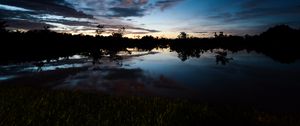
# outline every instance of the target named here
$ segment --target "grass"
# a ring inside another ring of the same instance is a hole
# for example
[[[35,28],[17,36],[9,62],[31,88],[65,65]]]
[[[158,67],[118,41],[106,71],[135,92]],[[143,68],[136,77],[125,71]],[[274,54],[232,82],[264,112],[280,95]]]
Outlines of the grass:
[[[77,92],[65,91],[54,91],[43,89],[39,89],[27,87],[0,86],[0,126],[71,126],[126,125],[135,125],[142,126],[147,125],[152,126],[171,125],[169,126],[180,125],[224,125],[228,124],[233,125],[268,125],[272,126],[276,125],[293,126],[300,125],[300,121],[299,114],[285,113],[269,113],[257,111],[253,107],[243,106],[197,103],[181,99],[171,99],[159,97],[117,96],[110,96],[101,94]]]

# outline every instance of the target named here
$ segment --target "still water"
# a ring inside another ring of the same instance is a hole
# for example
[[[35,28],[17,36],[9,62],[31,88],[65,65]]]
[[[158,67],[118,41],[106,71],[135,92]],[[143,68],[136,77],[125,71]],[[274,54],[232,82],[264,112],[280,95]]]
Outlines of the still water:
[[[48,81],[49,88],[91,91],[101,92],[114,95],[136,95],[176,97],[180,97],[210,102],[232,102],[260,104],[266,104],[274,106],[297,107],[300,94],[300,61],[288,64],[284,64],[273,60],[265,55],[254,52],[239,51],[234,53],[225,50],[219,49],[203,52],[201,55],[192,57],[186,56],[173,52],[168,49],[155,49],[149,52],[131,49],[131,54],[121,53],[118,54],[122,59],[118,61],[112,61],[105,57],[101,59],[99,63],[93,64],[91,58],[85,56],[77,55],[47,63],[42,67],[42,71],[37,71],[38,68],[29,63],[1,66],[0,83],[6,83],[18,79],[13,83],[18,83],[22,82],[22,78],[26,78],[31,74],[37,77],[42,73],[44,78],[47,79],[47,72],[60,71],[67,69],[85,68],[75,73],[71,73],[57,81]]]

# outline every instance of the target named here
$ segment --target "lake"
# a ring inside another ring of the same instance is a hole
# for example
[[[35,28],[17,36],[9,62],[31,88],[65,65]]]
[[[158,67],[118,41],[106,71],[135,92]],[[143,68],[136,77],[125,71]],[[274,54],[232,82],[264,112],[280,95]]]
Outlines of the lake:
[[[29,62],[20,64],[5,65],[1,65],[0,84],[21,85],[27,85],[39,87],[44,87],[56,90],[64,89],[78,91],[99,92],[114,95],[122,95],[161,96],[175,98],[185,98],[198,101],[221,103],[226,103],[251,104],[276,109],[280,108],[293,109],[298,108],[299,105],[298,100],[300,96],[300,60],[287,64],[276,61],[266,55],[255,52],[241,51],[236,52],[220,49],[213,49],[191,55],[186,55],[181,52],[172,51],[168,48],[160,48],[149,51],[143,51],[133,48],[128,48],[127,51],[117,53],[118,59],[112,59],[107,55],[103,55],[100,59],[96,58],[96,63],[94,57],[85,56],[80,54],[49,61],[40,61],[45,64],[40,68]]]

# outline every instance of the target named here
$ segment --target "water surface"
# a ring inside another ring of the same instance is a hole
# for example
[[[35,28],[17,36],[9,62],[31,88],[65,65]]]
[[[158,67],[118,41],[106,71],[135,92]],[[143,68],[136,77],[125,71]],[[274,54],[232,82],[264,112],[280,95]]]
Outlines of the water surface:
[[[300,60],[290,64],[284,64],[273,60],[265,55],[254,52],[240,51],[234,53],[226,50],[218,49],[207,51],[195,56],[186,56],[169,49],[155,49],[151,51],[138,51],[134,49],[130,49],[131,53],[121,52],[117,54],[122,58],[116,61],[104,56],[98,63],[92,62],[94,58],[79,55],[71,56],[66,59],[62,58],[57,61],[46,63],[41,72],[36,71],[38,68],[29,63],[23,64],[1,66],[0,82],[4,83],[17,78],[24,78],[24,75],[33,74],[37,77],[42,73],[47,75],[47,72],[58,70],[71,69],[86,67],[86,69],[70,74],[54,84],[49,88],[58,89],[63,89],[80,90],[102,92],[114,95],[154,95],[170,97],[181,97],[203,101],[216,102],[232,102],[258,104],[273,106],[286,106],[294,107],[298,105],[298,99],[300,95]]]

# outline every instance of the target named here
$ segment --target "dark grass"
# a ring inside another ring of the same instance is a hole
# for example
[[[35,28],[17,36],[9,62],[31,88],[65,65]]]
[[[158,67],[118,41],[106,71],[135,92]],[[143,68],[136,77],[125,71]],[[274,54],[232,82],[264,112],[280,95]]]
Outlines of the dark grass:
[[[141,126],[146,125],[168,125],[172,126],[177,125],[234,125],[268,125],[272,126],[281,125],[288,126],[290,125],[295,126],[300,125],[300,121],[299,114],[293,113],[270,113],[258,111],[254,108],[249,106],[225,105],[217,104],[198,103],[181,99],[173,99],[158,97],[118,96],[110,96],[101,94],[65,91],[54,91],[43,89],[24,87],[0,86],[0,126],[25,126],[29,125],[38,126],[74,126],[121,125],[137,125]]]

